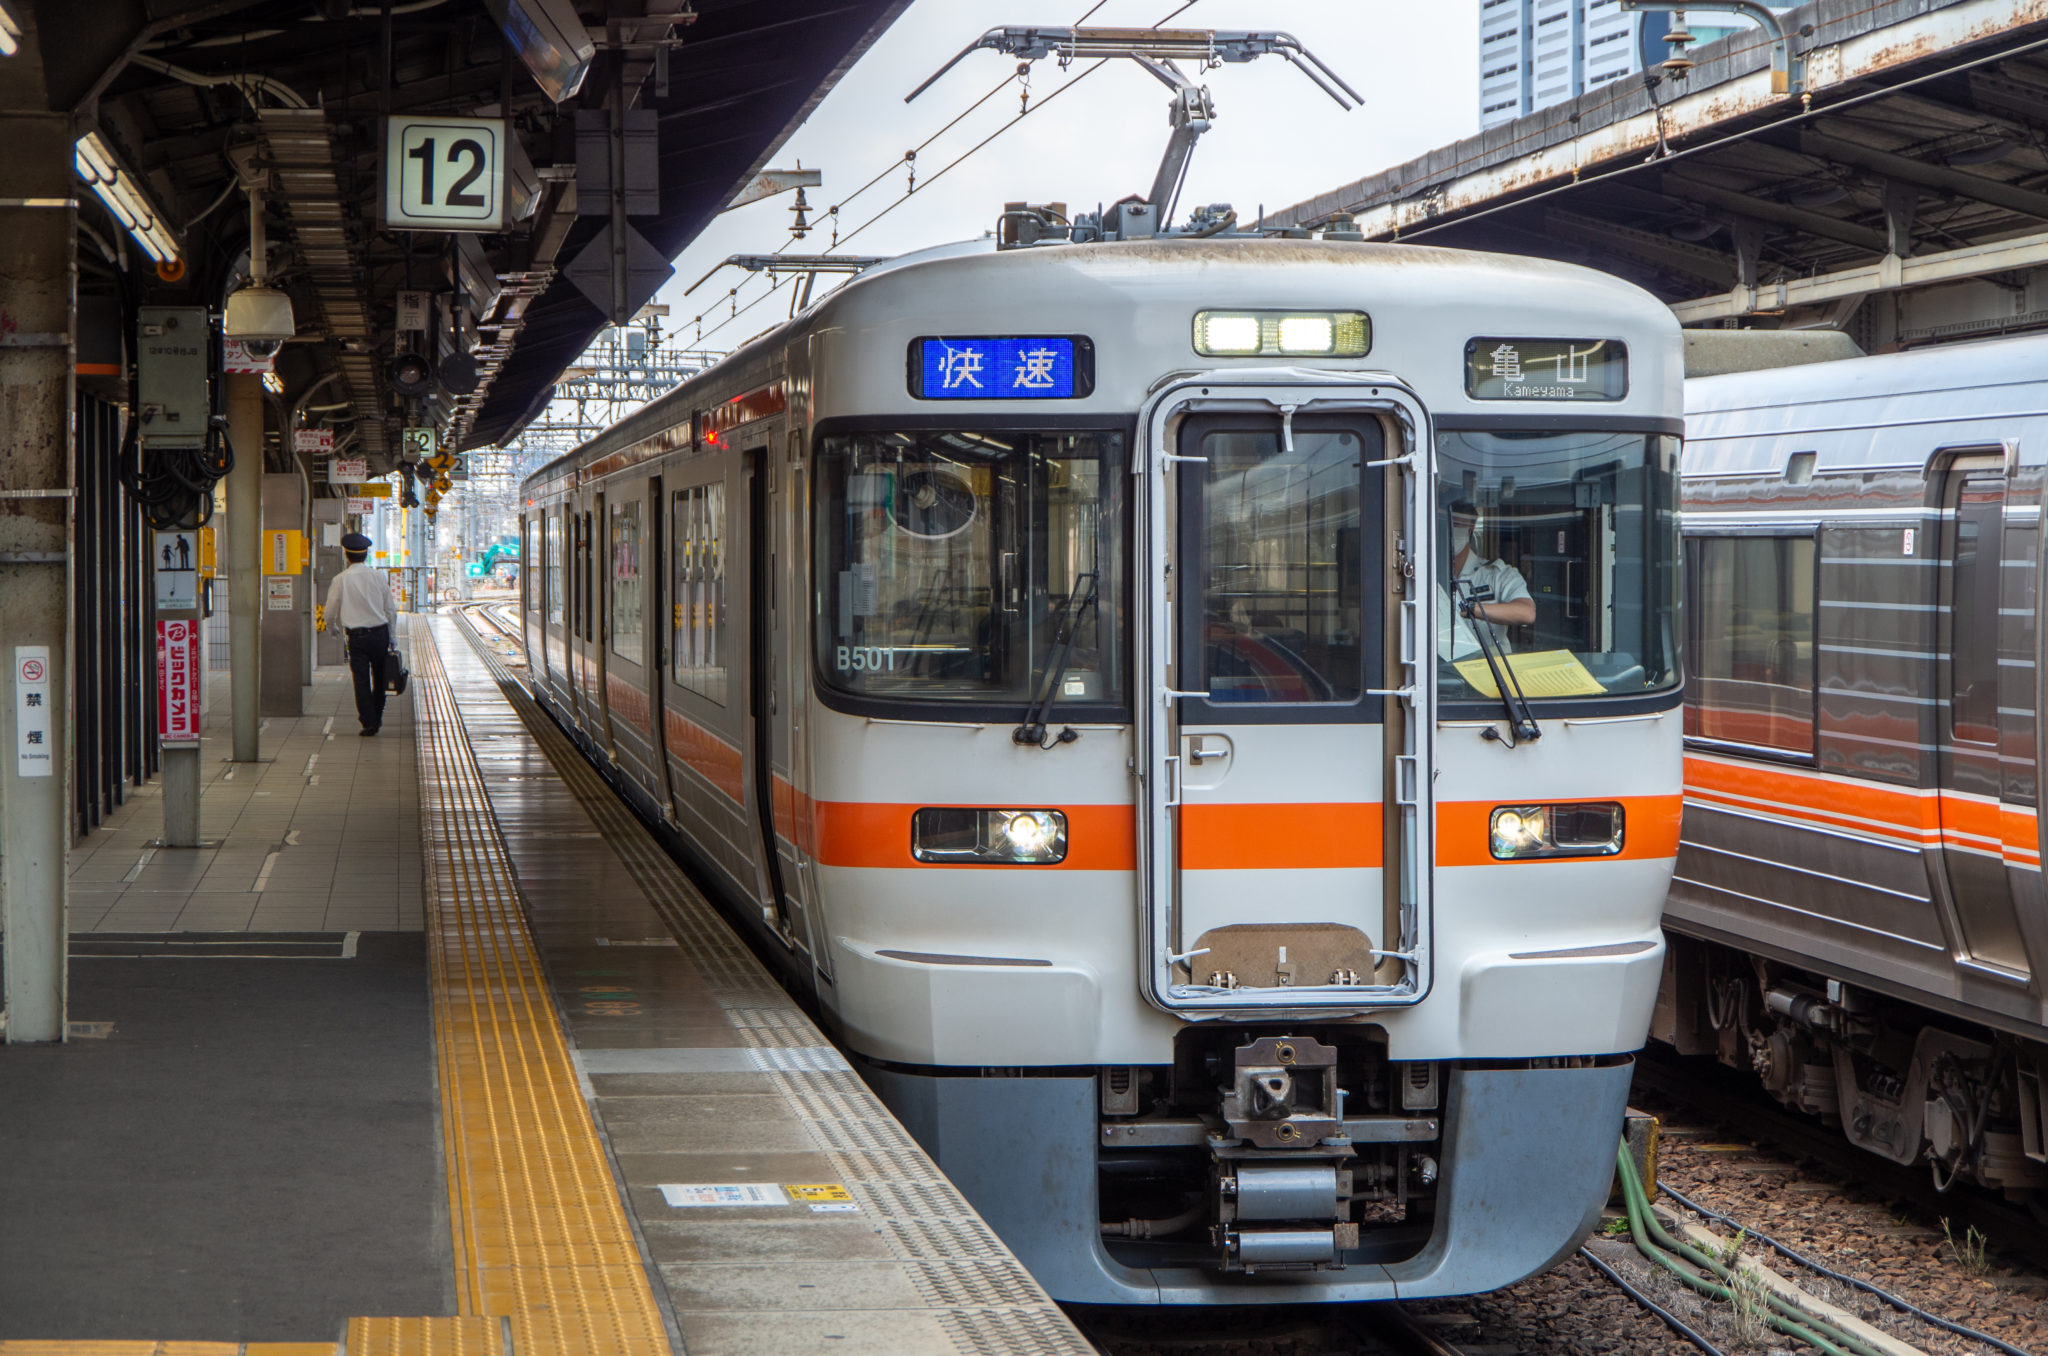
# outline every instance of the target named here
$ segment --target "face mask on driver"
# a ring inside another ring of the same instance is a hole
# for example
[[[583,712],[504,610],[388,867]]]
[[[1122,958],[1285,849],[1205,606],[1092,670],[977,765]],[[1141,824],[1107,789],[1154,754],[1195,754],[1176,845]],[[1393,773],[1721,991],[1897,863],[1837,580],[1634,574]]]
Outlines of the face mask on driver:
[[[1471,541],[1472,529],[1468,526],[1453,525],[1450,538],[1452,549],[1454,555],[1467,549]]]

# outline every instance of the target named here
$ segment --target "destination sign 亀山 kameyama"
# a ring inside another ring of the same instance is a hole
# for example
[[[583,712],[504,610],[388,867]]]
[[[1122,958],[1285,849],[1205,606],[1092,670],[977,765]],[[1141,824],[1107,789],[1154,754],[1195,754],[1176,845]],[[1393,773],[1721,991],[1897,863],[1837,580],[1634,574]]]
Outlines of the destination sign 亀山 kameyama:
[[[1471,398],[1481,400],[1620,400],[1628,393],[1627,346],[1617,340],[1477,337],[1466,343],[1466,390]]]

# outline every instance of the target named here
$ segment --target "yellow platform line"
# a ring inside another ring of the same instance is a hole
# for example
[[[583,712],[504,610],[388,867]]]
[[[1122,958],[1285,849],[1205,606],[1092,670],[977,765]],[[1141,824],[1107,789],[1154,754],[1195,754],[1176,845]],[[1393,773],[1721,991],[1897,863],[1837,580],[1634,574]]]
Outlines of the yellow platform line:
[[[505,1316],[517,1356],[634,1356],[670,1351],[663,1324],[522,912],[518,890],[429,628],[413,627],[418,686],[415,704],[429,895],[426,914],[460,1312],[466,1317]],[[433,1356],[498,1356],[496,1326],[440,1322]],[[365,1349],[394,1356],[428,1352],[423,1329],[385,1333]],[[350,1327],[349,1356],[357,1356],[356,1325]]]
[[[0,1339],[0,1356],[364,1356],[669,1356],[670,1345],[588,1104],[584,1100],[480,775],[429,629],[414,625],[416,740],[421,781],[431,987],[459,1308],[457,1316],[350,1319],[343,1344]]]

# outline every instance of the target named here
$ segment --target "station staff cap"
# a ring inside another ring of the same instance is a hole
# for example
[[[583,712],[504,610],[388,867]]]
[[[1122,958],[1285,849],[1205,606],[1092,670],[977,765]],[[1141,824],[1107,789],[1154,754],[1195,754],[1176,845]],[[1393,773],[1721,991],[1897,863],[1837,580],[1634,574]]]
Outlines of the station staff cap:
[[[371,539],[361,533],[352,532],[343,536],[340,543],[346,552],[368,552],[372,545]]]

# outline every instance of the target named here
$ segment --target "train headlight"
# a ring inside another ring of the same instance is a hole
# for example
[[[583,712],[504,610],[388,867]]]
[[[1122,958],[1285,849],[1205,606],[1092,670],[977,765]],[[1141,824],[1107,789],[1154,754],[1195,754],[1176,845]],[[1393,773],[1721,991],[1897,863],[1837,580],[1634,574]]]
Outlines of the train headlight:
[[[1067,819],[1061,811],[1053,809],[999,809],[925,808],[915,811],[912,824],[912,855],[917,861],[947,864],[1043,865],[1059,863],[1067,854]]]
[[[1369,317],[1360,311],[1204,311],[1195,314],[1192,337],[1194,350],[1206,356],[1295,356],[1362,357],[1370,350],[1371,326]]]
[[[1611,802],[1496,807],[1490,815],[1490,850],[1493,857],[1500,860],[1617,855],[1623,850],[1625,831],[1624,806]]]

